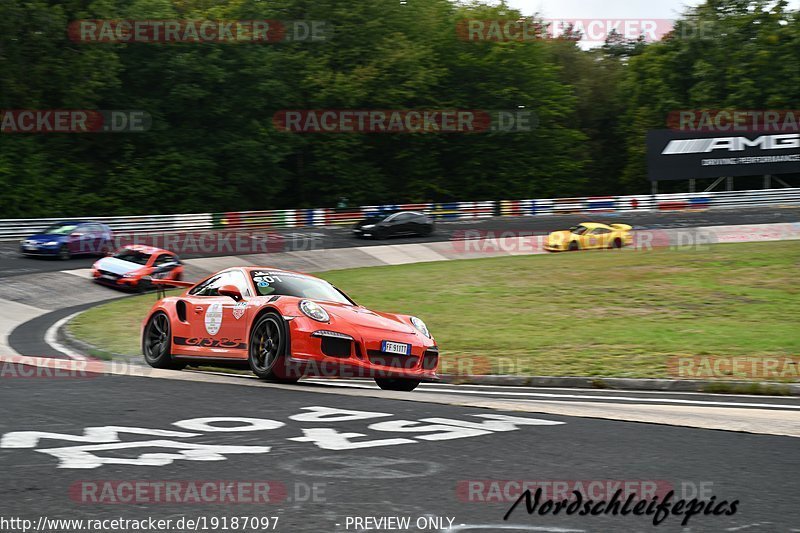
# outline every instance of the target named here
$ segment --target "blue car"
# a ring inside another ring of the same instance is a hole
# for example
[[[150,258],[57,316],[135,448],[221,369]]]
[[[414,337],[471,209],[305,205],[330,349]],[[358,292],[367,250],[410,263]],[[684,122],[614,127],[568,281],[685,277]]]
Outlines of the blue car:
[[[113,232],[107,225],[95,222],[83,221],[65,221],[52,224],[40,233],[28,237],[19,243],[21,254],[35,256],[53,256],[62,259],[67,259],[76,255],[104,255],[113,249]]]

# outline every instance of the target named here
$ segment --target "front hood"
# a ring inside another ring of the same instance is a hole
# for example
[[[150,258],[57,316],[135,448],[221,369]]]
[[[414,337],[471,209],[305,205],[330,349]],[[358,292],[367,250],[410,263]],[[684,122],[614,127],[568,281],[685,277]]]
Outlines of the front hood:
[[[28,237],[23,240],[28,240],[38,242],[48,242],[53,241],[62,242],[66,240],[66,236],[62,235],[44,234],[36,234]]]
[[[331,317],[331,326],[336,326],[338,322],[345,323],[353,327],[377,329],[408,334],[417,334],[417,330],[405,319],[392,314],[384,313],[377,313],[362,307],[319,300],[312,300],[326,310]],[[275,304],[281,309],[284,316],[305,316],[299,309],[298,305],[302,298],[291,296],[281,296],[279,301]],[[264,296],[253,299],[261,304],[270,302],[273,296]],[[320,329],[324,329],[324,323],[320,322]],[[284,301],[284,305],[279,304]]]
[[[366,219],[358,222],[355,227],[358,228],[362,228],[363,226],[370,225],[375,225],[379,224],[380,220],[372,219]]]
[[[99,260],[94,264],[96,268],[108,271],[112,273],[120,275],[132,272],[143,268],[143,265],[141,265],[111,257],[106,257]]]
[[[347,305],[318,302],[336,319],[340,319],[356,327],[363,327],[412,334],[417,331],[411,324],[407,324],[392,315],[386,314],[379,314],[362,307],[351,306]]]

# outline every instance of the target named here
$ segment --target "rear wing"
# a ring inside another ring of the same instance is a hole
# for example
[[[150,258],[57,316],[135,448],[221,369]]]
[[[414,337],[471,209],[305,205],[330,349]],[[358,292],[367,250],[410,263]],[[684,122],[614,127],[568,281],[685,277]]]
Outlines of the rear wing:
[[[149,278],[149,283],[156,288],[157,294],[159,299],[165,297],[167,289],[173,287],[183,287],[187,288],[196,285],[192,282],[163,279],[155,279]]]
[[[632,228],[632,226],[626,224],[622,224],[616,223],[614,224],[609,224],[609,228],[610,227],[617,230],[624,231],[630,231]]]

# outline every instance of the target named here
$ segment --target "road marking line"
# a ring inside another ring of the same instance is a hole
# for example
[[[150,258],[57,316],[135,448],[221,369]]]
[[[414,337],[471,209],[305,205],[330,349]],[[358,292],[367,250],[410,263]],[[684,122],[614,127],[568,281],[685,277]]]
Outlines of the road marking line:
[[[57,338],[57,333],[60,327],[67,322],[79,314],[81,312],[77,312],[61,319],[55,323],[46,331],[44,339],[47,344],[71,359],[75,360],[84,361],[88,360],[86,356],[75,351],[59,342]]]
[[[460,394],[511,396],[528,396],[559,399],[564,398],[590,400],[612,400],[649,403],[668,403],[694,405],[748,407],[794,409],[800,409],[800,405],[740,402],[731,402],[696,400],[688,400],[668,398],[643,398],[619,396],[586,395],[568,394],[562,394],[531,392],[491,391],[448,389],[437,388],[431,389],[424,387],[425,392],[439,392]],[[379,388],[366,383],[338,383],[334,381],[314,380],[306,380],[316,383],[341,387],[372,389]],[[526,400],[522,401],[538,401],[536,400]]]
[[[613,400],[650,403],[668,403],[694,405],[701,405],[735,407],[785,408],[788,409],[800,409],[800,405],[775,404],[763,403],[727,402],[695,400],[689,400],[665,398],[642,398],[618,396],[606,396],[544,393],[524,392],[480,391],[471,391],[452,389],[438,389],[434,392],[445,392],[459,394],[478,394],[513,396],[530,396],[548,398],[561,398],[605,400]]]
[[[82,269],[63,270],[59,271],[59,272],[76,276],[87,279],[93,279],[92,272],[92,268],[80,268]]]

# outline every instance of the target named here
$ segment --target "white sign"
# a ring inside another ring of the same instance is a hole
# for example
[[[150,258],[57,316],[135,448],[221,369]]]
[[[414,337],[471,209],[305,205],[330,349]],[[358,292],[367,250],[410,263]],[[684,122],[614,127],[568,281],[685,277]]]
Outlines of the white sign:
[[[217,334],[221,326],[223,317],[222,304],[217,302],[218,303],[212,303],[207,309],[205,316],[205,327],[208,333],[213,336]]]

